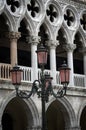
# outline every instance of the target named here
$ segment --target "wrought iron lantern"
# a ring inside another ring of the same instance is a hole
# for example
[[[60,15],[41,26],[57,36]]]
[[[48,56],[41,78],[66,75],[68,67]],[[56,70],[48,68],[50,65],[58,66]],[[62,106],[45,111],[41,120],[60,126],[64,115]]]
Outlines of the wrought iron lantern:
[[[41,66],[45,66],[43,65],[47,64],[47,59],[48,51],[43,45],[42,43],[38,48],[38,50],[36,51],[38,59],[38,64]]]

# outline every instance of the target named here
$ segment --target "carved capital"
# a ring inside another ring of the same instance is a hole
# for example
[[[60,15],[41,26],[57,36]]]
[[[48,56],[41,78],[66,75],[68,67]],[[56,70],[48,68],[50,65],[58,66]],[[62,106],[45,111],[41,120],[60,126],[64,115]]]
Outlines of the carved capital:
[[[19,32],[9,32],[8,34],[7,32],[7,37],[11,40],[17,40],[21,37],[21,33]]]
[[[27,37],[27,42],[30,44],[39,44],[41,40],[42,39],[38,36],[31,36]]]
[[[52,40],[48,40],[47,42],[46,40],[46,44],[51,48],[55,48],[59,45],[59,41],[55,40],[57,41]]]
[[[63,45],[63,48],[67,51],[74,51],[76,49],[76,45],[74,44],[65,44],[67,45]]]

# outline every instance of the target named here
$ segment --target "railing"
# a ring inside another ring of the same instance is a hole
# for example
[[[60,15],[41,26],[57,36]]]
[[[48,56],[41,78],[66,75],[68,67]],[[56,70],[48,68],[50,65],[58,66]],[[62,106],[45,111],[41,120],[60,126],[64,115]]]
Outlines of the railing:
[[[3,80],[1,79],[5,80],[9,80],[10,78],[10,73],[11,65],[10,64],[6,64],[0,63],[0,79]],[[27,82],[32,82],[32,68],[31,67],[19,66],[23,71],[22,80],[22,81]],[[83,87],[85,86],[85,75],[75,74],[74,75],[74,86],[78,86]],[[60,84],[58,85],[62,84],[60,82],[59,73],[57,70],[56,75],[56,84]],[[40,79],[41,71],[42,70],[38,69],[38,79]],[[51,74],[51,71],[49,70],[45,70],[46,75],[47,74]]]
[[[38,79],[40,79],[41,73],[41,69],[38,69]],[[49,70],[45,70],[44,73],[47,74],[51,74],[51,71]]]
[[[19,66],[23,71],[22,80],[23,81],[27,82],[27,81],[31,82],[32,80],[32,68],[31,67]]]
[[[86,87],[85,86],[85,75],[75,74],[74,75],[74,86]]]
[[[11,79],[10,78],[10,73],[11,65],[9,64],[4,64],[0,63],[0,79],[7,80]]]

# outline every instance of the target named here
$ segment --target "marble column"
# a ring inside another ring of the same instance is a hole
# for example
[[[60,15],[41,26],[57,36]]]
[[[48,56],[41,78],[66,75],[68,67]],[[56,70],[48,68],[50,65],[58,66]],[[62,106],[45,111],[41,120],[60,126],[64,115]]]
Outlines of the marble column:
[[[10,40],[10,50],[11,64],[13,66],[15,66],[15,64],[18,64],[18,61],[17,56],[18,58],[17,53],[17,41],[20,37],[20,35],[21,37],[20,32],[9,32],[8,36]]]
[[[84,49],[83,47],[80,51],[83,55],[83,65],[85,78],[84,81],[84,85],[86,88],[86,46]]]
[[[38,45],[40,41],[40,37],[38,36],[30,36],[28,39],[28,43],[32,44],[31,45],[31,59],[32,73],[32,79],[33,81],[37,79],[38,79],[38,69],[37,56],[36,52],[37,50],[37,45]]]
[[[67,55],[68,67],[71,68],[70,75],[70,81],[69,85],[72,86],[74,86],[74,74],[73,61],[73,52],[76,47],[76,45],[74,44],[67,44],[62,47],[67,51]]]
[[[54,84],[56,84],[56,49],[57,45],[59,45],[58,41],[49,40],[48,43],[49,48],[50,46],[50,64],[51,76],[53,77],[53,81],[51,82]]]

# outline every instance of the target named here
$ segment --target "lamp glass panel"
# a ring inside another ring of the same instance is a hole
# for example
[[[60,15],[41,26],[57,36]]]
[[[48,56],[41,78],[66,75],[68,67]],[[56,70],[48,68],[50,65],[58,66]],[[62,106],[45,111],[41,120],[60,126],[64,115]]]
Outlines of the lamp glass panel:
[[[65,70],[60,70],[60,77],[61,83],[64,83],[65,81]]]
[[[12,84],[16,84],[17,80],[16,82],[16,71],[12,71],[11,73],[12,77]]]
[[[16,85],[20,85],[21,83],[21,72],[23,71],[18,70],[20,71],[13,71],[11,72],[12,78],[12,84]]]
[[[70,69],[63,69],[61,70],[60,71],[60,75],[61,83],[69,83],[70,73]]]
[[[17,71],[17,84],[21,84],[21,71]]]
[[[47,52],[43,51],[45,52],[38,52],[38,62],[41,66],[41,64],[46,64],[47,62]]]
[[[68,69],[69,70],[65,70],[65,79],[66,77],[65,81],[69,83],[70,74],[70,70]]]

